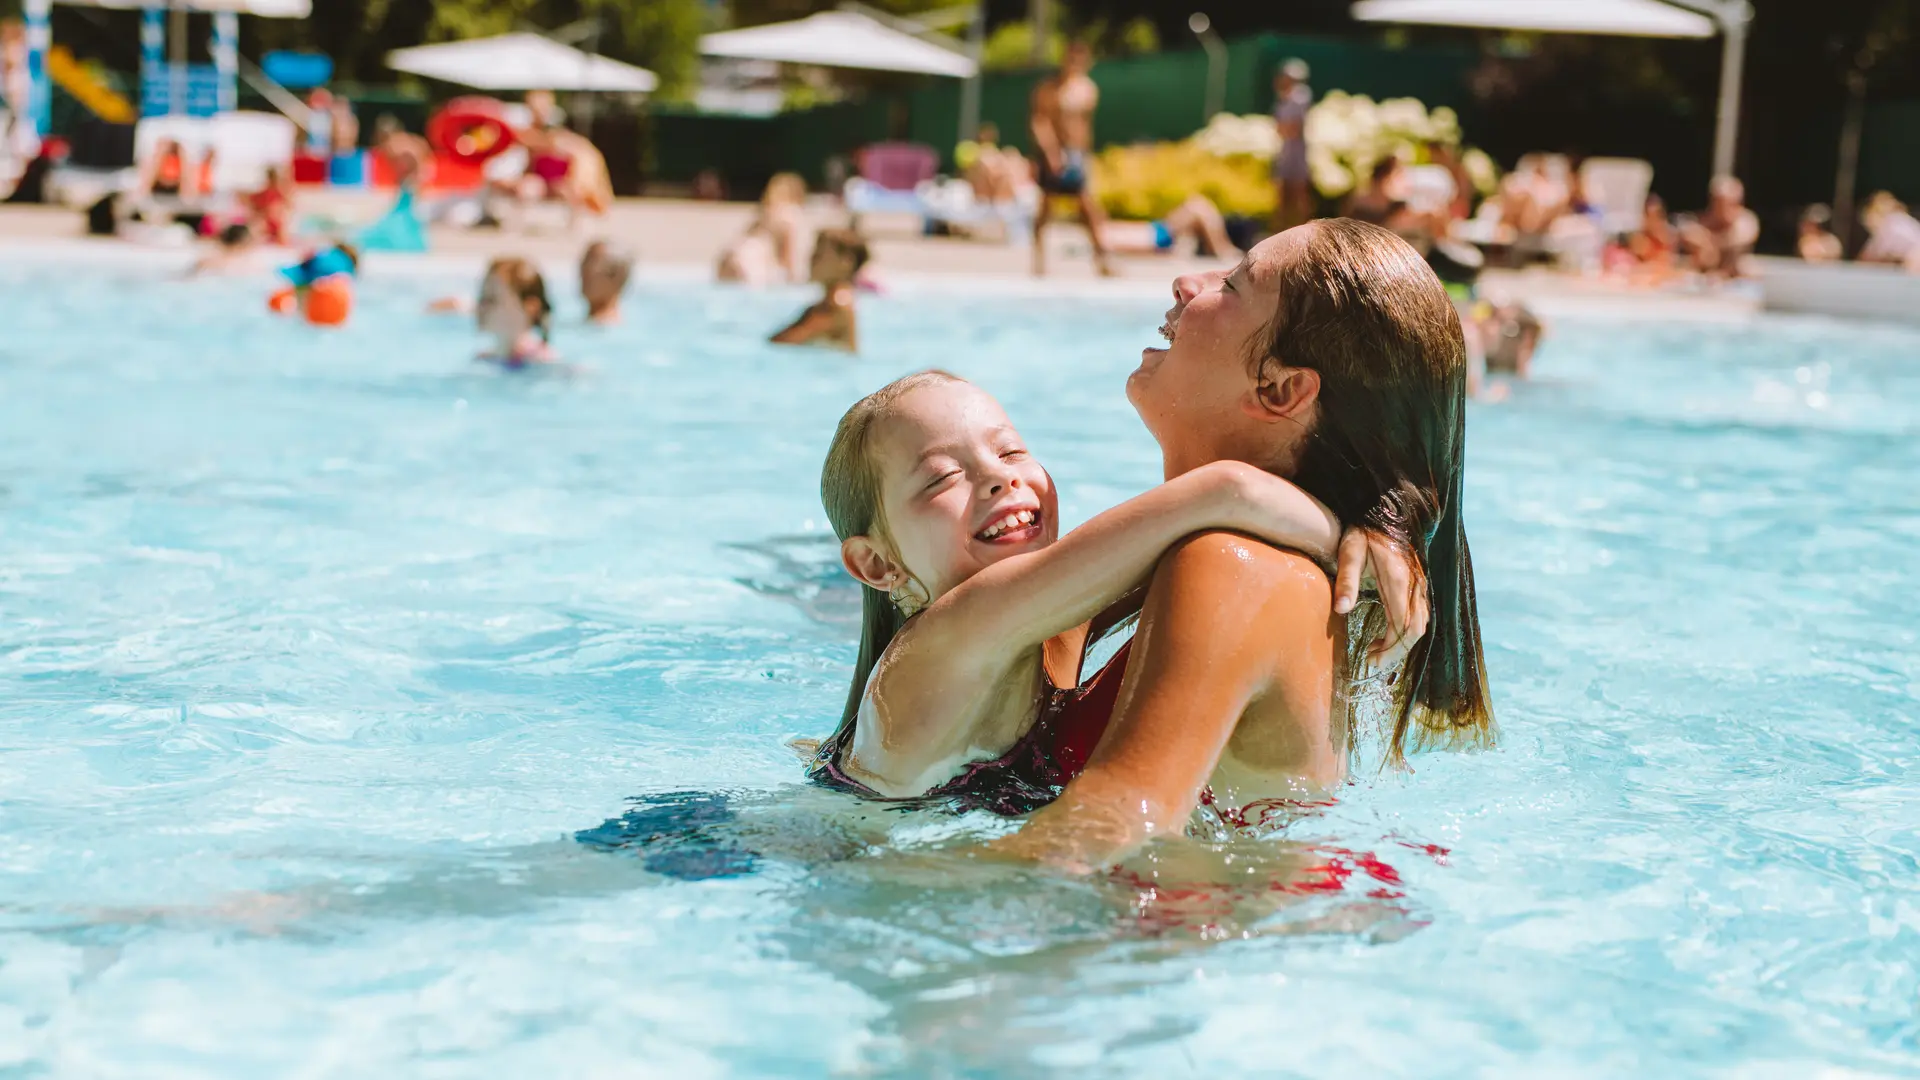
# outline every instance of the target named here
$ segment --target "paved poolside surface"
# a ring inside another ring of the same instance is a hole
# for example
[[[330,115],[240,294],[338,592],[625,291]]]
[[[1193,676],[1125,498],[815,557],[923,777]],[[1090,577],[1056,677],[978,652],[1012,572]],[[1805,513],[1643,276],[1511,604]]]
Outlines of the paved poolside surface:
[[[601,236],[623,242],[639,252],[643,275],[680,277],[709,275],[724,245],[749,225],[754,205],[659,199],[621,199],[604,218],[584,219],[568,230],[557,213],[537,213],[526,230],[466,230],[438,225],[431,227],[432,256],[382,256],[377,265],[396,268],[411,263],[478,265],[497,254],[521,254],[555,266],[571,263],[588,240]],[[1047,237],[1049,276],[1042,282],[1032,278],[1028,248],[990,241],[921,236],[917,217],[869,214],[863,222],[874,252],[874,270],[882,281],[920,287],[947,284],[1028,292],[1137,294],[1164,291],[1177,273],[1219,267],[1218,261],[1162,255],[1117,257],[1117,279],[1099,279],[1093,272],[1083,231],[1073,224],[1054,224]],[[1488,289],[1531,304],[1544,315],[1740,321],[1758,312],[1757,290],[1703,293],[1633,289],[1611,282],[1580,279],[1544,271],[1492,272],[1482,279]],[[125,241],[85,237],[82,212],[58,207],[0,206],[0,250],[52,252],[137,258],[142,246]],[[301,192],[297,213],[370,223],[384,211],[391,197],[367,192]],[[844,224],[844,212],[822,199],[809,207],[818,226]],[[157,259],[183,260],[180,249],[150,249]]]

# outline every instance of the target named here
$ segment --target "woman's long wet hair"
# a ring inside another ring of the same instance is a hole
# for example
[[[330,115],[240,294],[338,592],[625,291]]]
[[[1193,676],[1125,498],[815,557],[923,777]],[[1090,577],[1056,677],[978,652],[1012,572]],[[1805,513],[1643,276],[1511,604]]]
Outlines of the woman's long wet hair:
[[[1427,634],[1409,653],[1399,684],[1390,756],[1401,759],[1411,730],[1414,747],[1491,745],[1494,733],[1469,551],[1462,518],[1466,373],[1465,346],[1458,315],[1436,274],[1411,246],[1387,229],[1347,219],[1315,222],[1305,248],[1278,271],[1279,309],[1252,362],[1255,378],[1270,366],[1306,368],[1319,373],[1318,416],[1291,478],[1346,522],[1370,528],[1418,559],[1433,609]]]
[[[966,381],[945,371],[930,370],[900,378],[855,403],[840,420],[828,450],[821,476],[821,498],[831,527],[839,541],[863,535],[890,549],[884,512],[880,465],[872,451],[875,427],[903,397],[921,387]],[[831,753],[852,733],[871,672],[907,618],[887,593],[862,584],[862,624],[855,668],[838,729],[822,746],[822,753]]]

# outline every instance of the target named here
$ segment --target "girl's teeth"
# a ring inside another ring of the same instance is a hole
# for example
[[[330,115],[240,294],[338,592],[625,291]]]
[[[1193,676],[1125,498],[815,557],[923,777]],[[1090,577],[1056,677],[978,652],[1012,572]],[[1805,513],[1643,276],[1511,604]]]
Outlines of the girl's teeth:
[[[1034,511],[1021,511],[1009,515],[990,527],[981,534],[982,538],[990,540],[995,538],[1014,528],[1032,524],[1035,518]]]

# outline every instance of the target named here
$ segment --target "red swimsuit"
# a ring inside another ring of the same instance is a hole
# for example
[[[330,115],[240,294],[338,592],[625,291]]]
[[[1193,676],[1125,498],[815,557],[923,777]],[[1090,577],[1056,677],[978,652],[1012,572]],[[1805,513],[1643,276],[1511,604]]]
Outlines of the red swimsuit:
[[[813,782],[868,798],[920,806],[933,805],[957,811],[981,809],[1004,816],[1022,816],[1050,803],[1085,766],[1112,718],[1132,641],[1127,642],[1092,677],[1076,688],[1049,687],[1049,697],[1032,726],[1005,754],[994,760],[967,764],[956,777],[916,798],[889,799],[849,776],[840,763],[852,733],[851,724],[822,743],[808,774]]]

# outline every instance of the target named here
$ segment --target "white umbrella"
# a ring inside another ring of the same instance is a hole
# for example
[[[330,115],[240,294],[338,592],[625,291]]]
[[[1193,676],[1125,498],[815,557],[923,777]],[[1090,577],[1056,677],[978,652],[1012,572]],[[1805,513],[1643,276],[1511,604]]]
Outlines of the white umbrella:
[[[1363,21],[1433,24],[1505,29],[1631,36],[1707,38],[1717,33],[1711,18],[1655,0],[1363,0],[1352,7],[1353,17]]]
[[[549,90],[651,93],[657,85],[657,77],[646,69],[585,53],[536,34],[514,33],[501,36],[401,49],[388,53],[387,66],[393,70],[486,90],[503,91]]]
[[[852,12],[828,11],[799,20],[704,35],[700,43],[701,52],[708,55],[835,67],[893,71],[967,78],[975,76],[978,64],[963,54],[894,29],[868,17]]]
[[[232,12],[267,17],[300,19],[308,17],[311,12],[311,0],[174,0],[172,7],[198,12]],[[60,5],[126,9],[156,6],[151,0],[52,0]]]
[[[1359,21],[1433,24],[1536,31],[1658,37],[1711,37],[1717,30],[1723,37],[1723,60],[1714,155],[1714,175],[1730,175],[1733,171],[1746,32],[1754,12],[1749,0],[1361,0],[1350,10]]]

